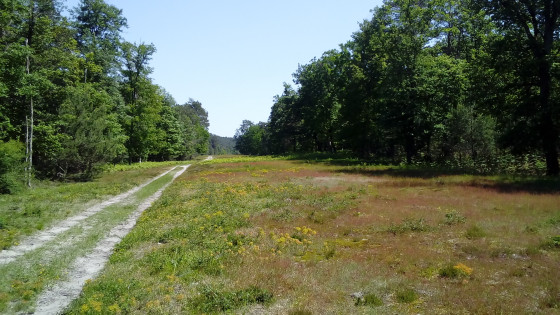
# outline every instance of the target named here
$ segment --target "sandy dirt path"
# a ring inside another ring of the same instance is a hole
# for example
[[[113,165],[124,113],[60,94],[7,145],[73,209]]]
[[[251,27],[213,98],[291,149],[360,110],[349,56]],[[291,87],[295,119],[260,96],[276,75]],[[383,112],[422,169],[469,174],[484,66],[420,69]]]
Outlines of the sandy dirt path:
[[[171,169],[130,190],[126,192],[104,201],[74,216],[68,218],[58,223],[52,227],[44,231],[38,233],[23,240],[20,244],[9,249],[0,251],[0,265],[10,263],[26,253],[41,247],[46,243],[52,240],[57,236],[75,226],[84,220],[101,211],[107,207],[122,202],[147,185],[169,173],[173,169]]]
[[[35,314],[60,314],[74,299],[78,297],[86,281],[93,278],[102,270],[112,253],[115,246],[120,242],[123,237],[127,235],[134,226],[143,211],[150,207],[152,203],[158,199],[166,188],[191,165],[181,166],[181,170],[177,171],[169,182],[153,194],[144,200],[132,214],[123,222],[114,227],[105,238],[98,242],[96,247],[89,253],[84,256],[77,258],[72,266],[70,266],[67,279],[58,282],[47,288],[38,298]],[[168,173],[167,172],[152,180],[152,181]]]

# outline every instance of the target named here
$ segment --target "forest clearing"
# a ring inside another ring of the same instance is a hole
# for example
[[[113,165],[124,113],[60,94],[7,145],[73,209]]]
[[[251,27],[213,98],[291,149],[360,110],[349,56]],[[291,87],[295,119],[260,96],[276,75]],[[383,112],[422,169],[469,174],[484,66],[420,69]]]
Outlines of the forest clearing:
[[[347,160],[306,161],[264,157],[216,158],[194,164],[164,191],[160,199],[144,212],[131,232],[119,243],[99,277],[87,281],[82,293],[66,312],[71,314],[122,313],[158,314],[181,313],[318,314],[335,313],[526,313],[549,314],[557,311],[560,303],[559,263],[560,241],[559,183],[557,179],[474,176],[403,167],[370,166]],[[64,271],[37,260],[29,266],[42,266],[35,274],[28,272],[28,266],[19,264],[11,279],[2,279],[2,311],[33,309],[37,295],[54,281],[66,277]]]
[[[453,0],[393,0],[242,2],[169,1],[63,0],[1,0],[0,5],[0,309],[0,314],[202,314],[225,313],[256,314],[560,314],[560,15],[560,0],[519,1]]]

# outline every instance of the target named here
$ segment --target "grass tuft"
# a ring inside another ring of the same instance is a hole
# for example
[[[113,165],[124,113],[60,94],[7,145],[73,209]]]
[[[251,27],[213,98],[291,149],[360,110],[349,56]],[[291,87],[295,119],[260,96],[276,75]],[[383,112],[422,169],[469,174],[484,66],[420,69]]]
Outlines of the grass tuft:
[[[404,233],[409,232],[422,232],[429,231],[431,228],[425,221],[423,218],[417,219],[411,219],[409,218],[404,220],[401,224],[397,225],[393,224],[386,230],[395,235]]]
[[[449,264],[445,266],[439,270],[439,276],[443,278],[457,279],[469,277],[472,273],[473,269],[461,263],[457,264]]]
[[[487,235],[485,231],[477,225],[472,225],[467,229],[465,233],[465,237],[470,240],[472,240],[482,238],[486,236]]]
[[[549,238],[542,242],[540,246],[543,249],[547,250],[560,249],[560,235],[558,235]]]
[[[368,293],[363,296],[363,297],[356,299],[355,306],[368,306],[373,307],[382,306],[383,304],[383,300],[373,293]]]
[[[270,303],[273,299],[273,293],[255,286],[236,291],[221,291],[208,286],[204,286],[199,289],[199,295],[191,300],[192,308],[201,312],[224,312],[236,309],[245,306],[253,304],[261,304],[265,305]]]
[[[417,300],[418,299],[418,295],[414,289],[408,288],[403,288],[405,289],[398,290],[396,293],[396,300],[400,303],[411,303]]]
[[[314,314],[310,311],[305,309],[294,309],[296,310],[292,310],[287,314],[290,315],[312,315]]]
[[[554,284],[549,284],[546,289],[546,294],[544,298],[541,303],[543,307],[543,308],[556,309],[560,309],[560,287],[557,282]]]
[[[453,210],[445,214],[445,224],[450,226],[464,223],[466,220],[467,219],[455,210]]]

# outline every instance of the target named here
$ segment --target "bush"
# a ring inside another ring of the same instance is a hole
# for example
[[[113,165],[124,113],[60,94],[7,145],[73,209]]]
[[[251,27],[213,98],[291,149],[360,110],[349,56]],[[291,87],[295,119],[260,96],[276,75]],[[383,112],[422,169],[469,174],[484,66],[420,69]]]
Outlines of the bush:
[[[59,127],[55,124],[50,124],[40,123],[35,127],[34,134],[34,150],[33,155],[34,161],[35,175],[40,179],[45,179],[62,178],[66,175],[60,165],[61,165],[60,161],[62,156],[63,145],[70,140],[68,135],[60,132]]]
[[[23,161],[25,157],[24,152],[24,144],[12,140],[7,142],[0,142],[0,194],[6,194],[13,193],[23,187],[24,169]]]

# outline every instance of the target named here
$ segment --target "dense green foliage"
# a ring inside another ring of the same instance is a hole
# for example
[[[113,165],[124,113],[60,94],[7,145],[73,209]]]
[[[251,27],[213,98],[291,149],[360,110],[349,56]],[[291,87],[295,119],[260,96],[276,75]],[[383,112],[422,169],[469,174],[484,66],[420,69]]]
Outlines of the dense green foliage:
[[[222,155],[235,154],[239,152],[235,148],[236,143],[234,138],[217,136],[218,135],[211,135],[210,144],[209,154],[216,155]]]
[[[124,143],[125,137],[118,122],[116,114],[110,113],[111,103],[110,96],[102,90],[98,91],[88,84],[84,84],[70,91],[68,97],[60,108],[60,128],[63,133],[63,139],[60,153],[56,155],[58,159],[58,168],[63,172],[63,176],[68,173],[75,174],[80,174],[86,179],[90,179],[101,165],[125,153]]]
[[[128,23],[121,10],[101,0],[82,0],[68,17],[62,16],[63,0],[0,0],[0,125],[0,146],[3,152],[12,152],[0,158],[3,166],[0,172],[2,192],[9,192],[15,183],[13,178],[23,179],[23,154],[15,154],[16,142],[27,144],[27,157],[32,159],[34,175],[40,178],[89,179],[97,173],[103,164],[109,162],[183,159],[194,155],[207,153],[209,140],[207,113],[199,102],[191,100],[180,106],[164,89],[152,83],[149,62],[156,50],[152,44],[125,42],[121,35]],[[19,172],[18,176],[6,175]]]
[[[234,138],[236,142],[235,147],[241,154],[256,155],[262,155],[266,152],[265,148],[264,139],[265,125],[261,123],[256,125],[250,121],[244,120],[240,128],[238,129]]]
[[[239,152],[251,154],[282,154],[294,152],[326,152],[349,151],[362,158],[376,158],[397,163],[435,163],[474,169],[485,172],[503,169],[521,158],[537,162],[531,166],[533,172],[558,176],[559,127],[560,40],[560,3],[554,0],[527,1],[441,0],[418,1],[402,0],[386,0],[382,6],[375,9],[372,18],[363,22],[350,41],[299,67],[294,74],[295,88],[285,84],[283,94],[276,97],[268,122],[255,125],[245,120],[236,136]]]
[[[22,143],[14,141],[10,141],[6,142],[0,142],[0,193],[12,193],[23,185],[21,181],[23,171],[22,160],[24,155]]]

